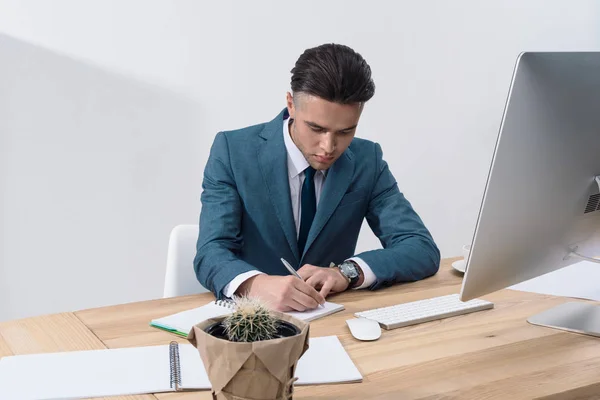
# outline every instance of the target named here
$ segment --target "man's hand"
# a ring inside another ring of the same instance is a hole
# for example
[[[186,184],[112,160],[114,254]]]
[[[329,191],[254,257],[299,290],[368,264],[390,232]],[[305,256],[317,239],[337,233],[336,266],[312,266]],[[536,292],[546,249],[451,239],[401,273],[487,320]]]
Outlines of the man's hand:
[[[325,298],[311,286],[302,280],[294,276],[272,276],[264,274],[254,276],[243,282],[236,291],[236,295],[245,295],[260,298],[272,308],[278,311],[304,311],[308,309],[314,309],[325,302]]]
[[[308,264],[306,264],[298,270],[298,273],[308,285],[320,291],[321,296],[327,297],[329,293],[335,293],[342,292],[347,289],[349,283],[347,279],[338,268],[328,268],[320,267]]]

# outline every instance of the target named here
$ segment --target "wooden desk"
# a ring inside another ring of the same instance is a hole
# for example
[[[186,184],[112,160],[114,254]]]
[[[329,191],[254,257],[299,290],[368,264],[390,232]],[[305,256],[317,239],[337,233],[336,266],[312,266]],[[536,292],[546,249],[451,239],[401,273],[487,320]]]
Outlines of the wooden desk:
[[[461,276],[449,266],[454,259],[446,259],[437,276],[415,283],[400,285],[374,292],[350,291],[331,299],[345,305],[347,310],[311,323],[311,336],[337,335],[365,378],[363,383],[296,387],[295,399],[528,399],[600,399],[600,339],[531,325],[526,322],[526,317],[571,299],[505,290],[483,297],[495,303],[495,309],[388,331],[384,330],[381,338],[374,342],[359,342],[349,334],[345,321],[356,311],[459,292]],[[214,298],[209,293],[172,299],[163,299],[0,323],[0,356],[44,352],[166,344],[177,337],[153,328],[148,325],[151,319],[202,305]],[[110,399],[145,400],[176,400],[211,399],[209,392],[198,392],[116,397]]]

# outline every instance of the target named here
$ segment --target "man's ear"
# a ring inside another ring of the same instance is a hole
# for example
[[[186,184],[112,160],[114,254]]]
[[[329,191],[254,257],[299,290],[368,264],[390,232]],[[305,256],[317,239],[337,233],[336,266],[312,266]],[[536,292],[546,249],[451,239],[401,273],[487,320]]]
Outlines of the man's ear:
[[[295,109],[294,100],[292,94],[289,92],[287,92],[286,95],[286,103],[288,112],[291,119],[294,119],[295,117]]]

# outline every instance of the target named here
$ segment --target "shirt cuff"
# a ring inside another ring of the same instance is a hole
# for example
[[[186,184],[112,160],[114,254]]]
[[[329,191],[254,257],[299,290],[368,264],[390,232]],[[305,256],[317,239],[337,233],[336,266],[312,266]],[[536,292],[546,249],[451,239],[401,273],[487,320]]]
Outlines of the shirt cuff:
[[[372,270],[369,266],[365,261],[358,257],[353,257],[348,259],[357,263],[361,269],[363,273],[364,279],[362,284],[354,289],[361,289],[366,288],[372,285],[376,281],[376,277]]]
[[[238,275],[229,282],[223,289],[223,295],[228,298],[232,298],[239,286],[247,280],[252,277],[256,275],[262,274],[262,272],[256,270],[252,270]]]

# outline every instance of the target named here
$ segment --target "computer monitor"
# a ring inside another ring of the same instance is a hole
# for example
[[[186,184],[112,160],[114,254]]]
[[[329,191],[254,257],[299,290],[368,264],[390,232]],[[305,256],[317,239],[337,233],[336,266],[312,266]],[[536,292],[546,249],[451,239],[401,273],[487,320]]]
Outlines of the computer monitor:
[[[515,67],[468,258],[460,295],[461,300],[466,301],[567,266],[584,258],[594,261],[600,254],[600,52],[526,52],[519,55]],[[581,313],[575,320],[594,318],[591,328],[600,330],[600,306],[590,305],[594,307],[578,310],[565,308],[544,314],[555,319],[546,325],[561,328],[566,314]],[[569,321],[570,326],[582,321]],[[555,320],[559,313],[563,319]]]

